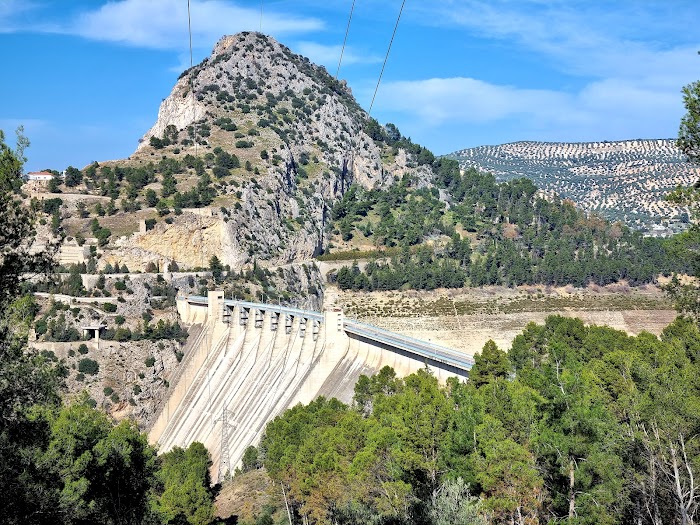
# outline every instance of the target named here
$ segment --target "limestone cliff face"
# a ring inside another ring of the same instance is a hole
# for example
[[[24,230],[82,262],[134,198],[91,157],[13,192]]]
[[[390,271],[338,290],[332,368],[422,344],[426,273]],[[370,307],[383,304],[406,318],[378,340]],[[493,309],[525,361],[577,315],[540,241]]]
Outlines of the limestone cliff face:
[[[175,261],[182,267],[207,267],[212,256],[221,257],[223,248],[224,224],[222,220],[211,217],[204,217],[184,212],[181,217],[172,224],[160,223],[151,231],[137,235],[133,240],[134,244],[143,250],[160,254],[166,259]],[[236,263],[232,260],[227,260],[225,264]]]
[[[432,175],[429,169],[418,166],[404,150],[389,147],[378,137],[367,134],[372,124],[345,84],[332,78],[325,70],[261,33],[243,33],[224,37],[217,43],[210,57],[184,73],[161,105],[157,121],[141,140],[135,156],[159,155],[193,155],[204,159],[210,168],[217,147],[238,157],[246,167],[232,170],[232,183],[225,176],[218,191],[224,216],[204,222],[191,221],[183,215],[170,226],[163,225],[134,239],[134,245],[142,249],[157,252],[195,266],[214,254],[233,267],[255,260],[269,265],[309,259],[326,247],[331,208],[353,182],[368,188],[388,186],[408,172],[414,174],[419,183],[429,181]],[[154,152],[151,139],[167,139],[170,144]]]

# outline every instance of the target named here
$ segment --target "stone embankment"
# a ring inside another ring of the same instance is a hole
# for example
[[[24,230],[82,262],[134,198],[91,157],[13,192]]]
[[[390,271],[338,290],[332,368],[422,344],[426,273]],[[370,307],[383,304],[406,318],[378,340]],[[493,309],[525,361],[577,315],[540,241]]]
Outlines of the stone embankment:
[[[588,324],[607,325],[635,336],[643,330],[658,335],[677,315],[664,292],[653,286],[631,289],[618,285],[605,288],[576,289],[572,288],[526,287],[519,289],[488,287],[479,289],[441,290],[430,292],[341,292],[336,289],[326,291],[349,316],[385,329],[459,350],[469,355],[480,352],[487,340],[494,340],[501,348],[508,349],[514,339],[530,322],[541,323],[550,315],[560,315],[580,318]]]

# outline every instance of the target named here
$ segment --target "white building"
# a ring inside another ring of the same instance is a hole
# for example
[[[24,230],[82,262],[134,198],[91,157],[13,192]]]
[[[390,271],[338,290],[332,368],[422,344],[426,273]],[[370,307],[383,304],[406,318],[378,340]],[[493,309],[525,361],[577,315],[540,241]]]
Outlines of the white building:
[[[51,172],[45,171],[41,171],[39,172],[30,172],[24,175],[25,180],[32,181],[40,181],[47,182],[51,180],[54,176]]]

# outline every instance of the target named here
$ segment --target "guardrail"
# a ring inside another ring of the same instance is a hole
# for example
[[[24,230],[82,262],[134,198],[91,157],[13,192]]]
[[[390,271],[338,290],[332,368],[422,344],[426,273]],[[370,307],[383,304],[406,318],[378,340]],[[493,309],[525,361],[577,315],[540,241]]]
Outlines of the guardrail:
[[[354,320],[344,320],[343,325],[344,331],[380,342],[426,358],[464,370],[469,370],[474,363],[474,359],[458,353],[451,349],[403,335],[392,332],[364,323]]]
[[[473,359],[449,348],[385,330],[378,327],[355,320],[345,319],[343,323],[343,328],[346,332],[379,342],[422,357],[466,371],[470,370],[474,363]],[[229,299],[225,299],[226,306],[235,306],[290,315],[323,322],[323,313],[282,306]],[[178,298],[194,304],[208,305],[208,298],[203,296],[187,296]]]
[[[225,300],[225,304],[229,306],[239,306],[239,307],[256,309],[264,311],[291,315],[297,317],[302,317],[306,319],[310,319],[322,322],[324,315],[320,312],[310,311],[296,308],[277,305],[257,303],[233,300]]]
[[[228,306],[236,306],[248,309],[256,309],[269,312],[274,312],[282,314],[287,314],[296,317],[301,317],[321,322],[323,321],[323,314],[320,312],[305,310],[297,308],[278,305],[251,302],[232,299],[225,299],[224,304]],[[191,296],[179,296],[178,299],[185,300],[193,304],[208,305],[208,298],[203,296]]]

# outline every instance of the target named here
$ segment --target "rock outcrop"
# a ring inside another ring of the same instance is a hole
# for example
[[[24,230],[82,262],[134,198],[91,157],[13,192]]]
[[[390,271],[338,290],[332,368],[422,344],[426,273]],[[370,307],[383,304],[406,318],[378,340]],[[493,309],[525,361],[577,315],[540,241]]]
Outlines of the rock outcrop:
[[[142,162],[156,154],[182,159],[187,154],[204,159],[207,168],[213,167],[215,154],[224,151],[237,157],[241,167],[217,180],[219,198],[214,203],[224,216],[207,220],[184,214],[168,225],[159,225],[152,232],[134,237],[131,246],[163,255],[194,267],[213,253],[235,268],[254,260],[271,265],[307,260],[327,247],[330,211],[334,203],[354,182],[368,188],[386,187],[408,172],[423,184],[432,179],[429,167],[418,165],[405,150],[390,147],[371,131],[373,122],[357,103],[345,83],[334,79],[325,70],[261,33],[242,33],[223,37],[216,45],[210,57],[182,74],[171,94],[162,102],[156,123],[144,136],[132,158]]]

